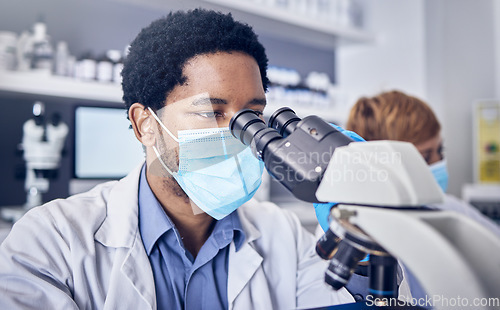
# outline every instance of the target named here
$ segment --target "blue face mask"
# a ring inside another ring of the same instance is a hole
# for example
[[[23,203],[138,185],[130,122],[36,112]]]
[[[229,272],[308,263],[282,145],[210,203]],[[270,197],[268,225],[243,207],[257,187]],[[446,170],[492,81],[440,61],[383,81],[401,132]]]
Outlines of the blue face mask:
[[[232,136],[228,128],[216,128],[185,130],[179,131],[177,138],[167,129],[154,112],[150,109],[153,116],[162,127],[173,139],[179,143],[179,168],[177,172],[171,171],[163,161],[157,148],[153,145],[153,149],[162,165],[175,179],[191,200],[202,210],[214,218],[220,220],[231,213],[244,203],[251,199],[260,185],[264,165],[252,153],[251,149]]]
[[[435,179],[443,191],[444,192],[446,192],[448,185],[448,179],[449,179],[446,160],[444,159],[442,160],[437,162],[430,165],[429,166],[430,169]]]

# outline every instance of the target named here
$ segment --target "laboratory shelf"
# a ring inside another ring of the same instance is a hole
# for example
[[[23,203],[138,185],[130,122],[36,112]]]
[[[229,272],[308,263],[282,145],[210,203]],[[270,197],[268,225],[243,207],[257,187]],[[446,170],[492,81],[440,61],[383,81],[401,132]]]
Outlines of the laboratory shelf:
[[[7,71],[0,71],[0,91],[24,94],[47,96],[75,99],[97,101],[112,103],[122,103],[122,94],[121,85],[117,84],[78,80],[73,78],[57,76],[52,75],[48,72],[41,72],[31,71],[27,72]]]
[[[283,8],[272,7],[247,0],[203,0],[200,2],[210,3],[222,7],[235,10],[242,14],[241,18],[253,26],[256,30],[285,39],[299,43],[325,48],[333,49],[343,45],[356,44],[365,44],[375,42],[375,36],[369,32],[356,28],[339,25],[334,23],[312,17],[297,14]]]

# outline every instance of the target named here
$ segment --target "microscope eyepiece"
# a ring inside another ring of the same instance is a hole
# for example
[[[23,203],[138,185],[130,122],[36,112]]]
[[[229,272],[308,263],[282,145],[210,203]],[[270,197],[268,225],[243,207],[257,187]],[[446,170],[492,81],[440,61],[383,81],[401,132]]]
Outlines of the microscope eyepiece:
[[[259,131],[267,127],[263,120],[251,109],[245,109],[238,112],[230,119],[229,128],[233,136],[239,140],[246,145],[250,145],[253,137]]]
[[[231,119],[229,124],[229,128],[233,136],[247,146],[251,146],[254,153],[259,158],[263,159],[265,155],[264,154],[267,146],[271,141],[282,138],[277,131],[267,127],[265,123],[254,110],[245,109],[236,113]]]
[[[268,123],[270,128],[274,128],[284,137],[286,137],[295,130],[297,124],[301,119],[297,116],[293,110],[287,107],[283,107],[275,111],[271,116]]]

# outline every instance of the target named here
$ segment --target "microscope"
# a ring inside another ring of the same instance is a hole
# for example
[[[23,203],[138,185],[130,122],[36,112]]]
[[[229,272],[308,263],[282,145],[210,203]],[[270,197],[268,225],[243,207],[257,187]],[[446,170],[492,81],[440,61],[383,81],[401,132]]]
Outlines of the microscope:
[[[296,197],[304,201],[314,203],[335,203],[329,214],[329,228],[315,246],[319,256],[331,262],[325,273],[325,280],[333,289],[338,290],[347,284],[359,262],[369,254],[368,274],[369,278],[369,294],[366,299],[368,306],[431,306],[435,309],[455,309],[459,306],[474,309],[498,309],[500,280],[500,240],[491,232],[474,221],[458,213],[430,209],[425,205],[442,202],[443,194],[422,157],[411,143],[396,141],[355,142],[335,128],[317,116],[310,116],[300,119],[290,108],[282,108],[273,113],[267,124],[252,110],[243,110],[234,115],[229,125],[233,136],[252,148],[254,155],[263,161],[267,170]],[[403,300],[398,296],[397,275],[398,260],[414,274],[428,294],[431,304],[418,300]]]
[[[2,210],[2,217],[6,220],[15,222],[28,210],[43,203],[42,198],[42,194],[47,192],[49,188],[49,180],[55,177],[58,169],[65,140],[68,133],[68,127],[63,121],[62,123],[60,114],[54,113],[48,121],[45,117],[45,106],[42,102],[38,101],[33,104],[33,117],[25,122],[23,126],[23,136],[21,145],[23,152],[23,158],[26,163],[26,169],[25,190],[27,194],[26,202],[22,208],[6,208]]]

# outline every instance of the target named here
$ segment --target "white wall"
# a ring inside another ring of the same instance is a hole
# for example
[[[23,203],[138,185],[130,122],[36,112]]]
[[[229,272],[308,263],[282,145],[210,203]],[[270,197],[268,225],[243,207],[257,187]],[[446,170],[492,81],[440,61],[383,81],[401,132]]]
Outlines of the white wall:
[[[423,98],[427,97],[425,80],[426,76],[425,39],[425,8],[423,0],[402,1],[398,0],[378,0],[376,1],[364,1],[365,9],[365,28],[376,35],[376,43],[369,45],[359,45],[343,47],[337,50],[336,54],[337,76],[338,87],[347,93],[346,103],[350,108],[360,96],[371,96],[383,91],[398,89]]]
[[[436,108],[443,127],[443,136],[450,173],[450,181],[449,192],[459,197],[463,183],[473,183],[473,169],[472,114],[473,104],[476,100],[498,96],[498,52],[494,52],[499,45],[499,32],[495,33],[495,19],[500,19],[497,0],[477,0],[473,1],[465,0],[427,0],[426,4],[427,50],[428,65],[427,86],[429,93],[429,103]]]

